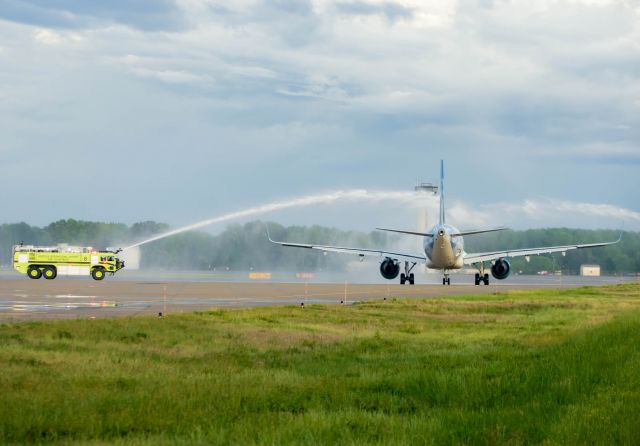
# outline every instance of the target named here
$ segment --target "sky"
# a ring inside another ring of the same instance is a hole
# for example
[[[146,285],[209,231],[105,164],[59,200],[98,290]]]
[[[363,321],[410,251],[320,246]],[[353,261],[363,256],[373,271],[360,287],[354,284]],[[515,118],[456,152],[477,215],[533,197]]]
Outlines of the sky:
[[[389,199],[346,200],[276,211],[259,217],[287,224],[317,224],[368,231],[378,226],[412,229],[424,224],[417,216],[429,201],[428,221],[434,219],[433,199],[397,199],[398,193],[410,193],[417,181],[438,182],[439,159],[445,160],[448,220],[464,229],[501,225],[519,228],[559,226],[640,230],[640,2],[633,0],[413,0],[401,1],[349,0],[182,0],[40,1],[0,0],[0,221],[43,225],[64,218],[131,223],[152,219],[178,226],[274,202],[337,191],[393,191]]]

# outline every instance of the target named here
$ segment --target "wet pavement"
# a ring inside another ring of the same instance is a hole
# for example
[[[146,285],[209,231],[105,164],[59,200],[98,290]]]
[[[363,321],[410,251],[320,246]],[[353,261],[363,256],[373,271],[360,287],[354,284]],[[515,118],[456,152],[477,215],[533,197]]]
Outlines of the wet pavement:
[[[85,318],[167,314],[180,312],[235,307],[253,307],[275,305],[294,305],[319,303],[334,304],[399,297],[419,298],[449,295],[493,293],[519,289],[570,287],[637,281],[637,278],[617,278],[547,277],[519,276],[500,282],[494,281],[488,286],[473,286],[473,277],[457,276],[456,283],[446,287],[439,284],[418,285],[329,283],[239,282],[190,281],[172,277],[168,274],[167,280],[138,280],[134,277],[116,280],[109,278],[99,282],[86,278],[59,278],[52,281],[32,280],[22,276],[0,278],[0,321],[58,318]]]

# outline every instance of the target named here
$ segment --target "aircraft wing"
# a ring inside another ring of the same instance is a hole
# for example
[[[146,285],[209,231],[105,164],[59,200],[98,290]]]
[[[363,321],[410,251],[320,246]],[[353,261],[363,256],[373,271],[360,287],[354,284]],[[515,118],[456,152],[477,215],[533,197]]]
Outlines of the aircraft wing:
[[[579,244],[560,246],[529,248],[480,253],[466,254],[464,258],[464,264],[472,264],[487,261],[496,260],[500,258],[509,258],[545,254],[561,252],[561,254],[570,250],[608,246],[619,242],[620,238],[616,241],[612,242],[588,244]]]
[[[426,262],[425,256],[381,250],[349,247],[308,244],[283,242],[279,241],[274,241],[268,234],[269,241],[276,244],[283,246],[299,248],[314,249],[326,252],[332,252],[353,254],[360,257],[370,256],[371,257],[389,257],[395,260],[398,260],[414,262]]]

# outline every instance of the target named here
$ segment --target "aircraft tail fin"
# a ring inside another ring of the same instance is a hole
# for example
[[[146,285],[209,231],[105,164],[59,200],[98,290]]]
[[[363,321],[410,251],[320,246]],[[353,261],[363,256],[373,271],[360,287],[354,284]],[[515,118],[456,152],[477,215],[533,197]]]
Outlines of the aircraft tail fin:
[[[445,161],[441,160],[440,167],[440,183],[439,187],[440,201],[440,208],[439,221],[440,225],[445,224],[445,213],[444,190],[444,162]]]

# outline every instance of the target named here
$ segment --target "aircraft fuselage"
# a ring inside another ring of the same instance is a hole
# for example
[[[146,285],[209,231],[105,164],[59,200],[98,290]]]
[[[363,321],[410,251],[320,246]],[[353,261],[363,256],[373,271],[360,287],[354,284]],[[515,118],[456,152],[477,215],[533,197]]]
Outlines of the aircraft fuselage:
[[[424,251],[428,259],[427,268],[448,270],[449,269],[459,269],[463,267],[464,257],[464,241],[462,236],[458,235],[460,231],[451,225],[443,224],[437,224],[429,232],[432,236],[426,236],[423,243]]]

